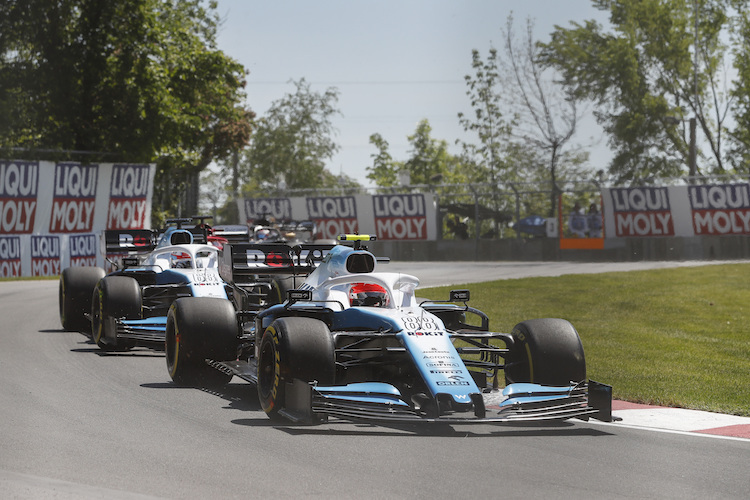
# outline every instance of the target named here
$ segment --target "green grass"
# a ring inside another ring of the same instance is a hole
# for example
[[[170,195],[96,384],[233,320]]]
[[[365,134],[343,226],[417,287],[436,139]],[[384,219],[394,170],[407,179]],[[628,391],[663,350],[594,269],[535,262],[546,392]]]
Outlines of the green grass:
[[[589,378],[612,385],[615,398],[636,402],[688,408],[750,416],[750,264],[730,264],[646,271],[505,280],[460,286],[420,289],[420,296],[435,299],[447,299],[449,289],[467,288],[471,290],[471,305],[489,314],[491,330],[509,332],[515,324],[526,319],[545,317],[567,318],[576,328],[583,342]]]

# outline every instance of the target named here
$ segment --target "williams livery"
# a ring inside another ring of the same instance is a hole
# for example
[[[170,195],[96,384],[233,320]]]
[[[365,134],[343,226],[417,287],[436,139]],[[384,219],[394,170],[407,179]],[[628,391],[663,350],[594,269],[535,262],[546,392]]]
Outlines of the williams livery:
[[[315,424],[330,417],[395,422],[505,422],[579,418],[611,419],[611,387],[588,380],[581,339],[571,324],[561,319],[538,319],[521,322],[509,333],[490,332],[488,316],[468,305],[468,290],[453,290],[448,301],[417,301],[415,294],[419,279],[406,274],[375,271],[386,259],[377,259],[361,243],[375,238],[362,235],[341,235],[340,240],[352,243],[308,251],[280,246],[273,250],[239,245],[226,252],[219,270],[232,287],[246,275],[266,269],[295,276],[284,303],[267,307],[239,308],[236,300],[196,297],[177,299],[169,309],[166,328],[167,369],[174,382],[183,385],[224,385],[235,375],[256,385],[261,406],[271,418]]]
[[[59,304],[61,323],[66,330],[91,331],[93,339],[102,350],[122,350],[141,344],[159,348],[163,347],[167,311],[173,301],[182,297],[202,297],[227,298],[226,286],[218,274],[219,249],[207,243],[211,238],[206,225],[202,222],[189,230],[181,227],[194,219],[172,219],[167,222],[174,224],[161,233],[142,229],[107,230],[103,234],[105,255],[118,269],[106,276],[103,268],[93,266],[71,267],[64,270],[60,277]]]

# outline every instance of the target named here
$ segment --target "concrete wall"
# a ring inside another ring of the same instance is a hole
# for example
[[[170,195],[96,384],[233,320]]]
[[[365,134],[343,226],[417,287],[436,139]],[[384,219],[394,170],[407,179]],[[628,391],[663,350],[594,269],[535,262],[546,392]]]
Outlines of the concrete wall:
[[[622,238],[605,240],[605,248],[601,250],[560,250],[558,239],[542,238],[526,240],[469,240],[461,241],[451,240],[429,241],[374,241],[368,246],[376,255],[389,257],[394,260],[407,261],[580,261],[588,262],[607,261],[617,262],[632,261],[689,260],[717,260],[750,259],[750,236],[702,236],[696,237]]]

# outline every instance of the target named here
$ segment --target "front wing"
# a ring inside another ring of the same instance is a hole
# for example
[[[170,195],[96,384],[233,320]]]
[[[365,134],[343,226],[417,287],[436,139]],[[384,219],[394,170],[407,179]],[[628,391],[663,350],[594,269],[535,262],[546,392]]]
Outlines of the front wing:
[[[285,408],[280,411],[281,415],[296,423],[318,422],[322,417],[335,417],[347,420],[363,420],[387,422],[494,423],[526,422],[575,418],[612,421],[612,387],[591,380],[564,387],[555,387],[524,383],[512,384],[502,389],[472,395],[472,413],[456,413],[434,417],[405,401],[399,390],[391,384],[379,382],[356,383],[339,386],[322,386],[295,379],[285,385]],[[249,362],[240,360],[221,362],[206,359],[207,364],[227,374],[237,376],[253,384],[257,384],[257,366],[253,359]]]
[[[280,413],[294,422],[307,422],[319,420],[322,415],[350,420],[366,420],[388,422],[493,423],[523,422],[580,418],[586,420],[590,417],[605,421],[611,421],[611,387],[594,381],[584,382],[566,387],[551,387],[534,384],[512,384],[504,389],[472,395],[473,411],[466,413],[456,413],[434,416],[403,400],[397,388],[387,383],[359,383],[342,386],[319,386],[296,380],[286,386],[286,409]]]

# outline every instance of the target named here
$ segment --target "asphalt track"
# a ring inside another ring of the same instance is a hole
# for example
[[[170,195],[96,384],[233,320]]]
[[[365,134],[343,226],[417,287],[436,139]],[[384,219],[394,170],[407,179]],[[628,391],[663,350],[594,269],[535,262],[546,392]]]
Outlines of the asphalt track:
[[[257,498],[500,498],[747,498],[750,485],[746,467],[750,460],[750,439],[702,434],[691,429],[669,428],[658,422],[660,408],[617,409],[621,412],[645,410],[653,413],[651,426],[634,424],[625,412],[620,423],[606,424],[573,420],[549,425],[467,425],[444,427],[391,427],[335,422],[313,427],[273,425],[261,411],[250,385],[235,381],[219,392],[177,388],[169,379],[162,354],[140,348],[121,355],[102,354],[84,334],[61,331],[57,311],[57,283],[53,281],[0,282],[0,461],[0,498]],[[424,285],[467,283],[472,270],[455,271],[458,282],[443,269],[431,277],[414,264],[393,264],[393,271],[402,265],[422,279]],[[509,264],[500,277],[520,277],[522,265]],[[575,265],[552,264],[554,273],[577,272]],[[481,262],[479,274],[485,279],[497,278]],[[542,272],[542,267],[532,263],[531,270]]]

